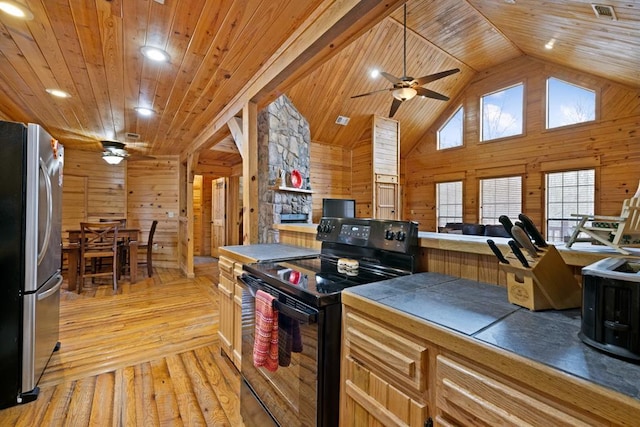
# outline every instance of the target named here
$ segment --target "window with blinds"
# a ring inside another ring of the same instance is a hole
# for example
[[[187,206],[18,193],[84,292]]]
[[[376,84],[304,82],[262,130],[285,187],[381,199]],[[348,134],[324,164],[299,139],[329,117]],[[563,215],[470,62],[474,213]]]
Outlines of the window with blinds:
[[[522,180],[521,176],[508,177],[485,179],[480,179],[480,222],[483,224],[499,224],[498,218],[502,215],[507,215],[513,221],[517,220],[520,213],[522,213]]]
[[[546,240],[553,242],[564,242],[571,236],[579,218],[570,216],[575,213],[586,214],[594,214],[595,186],[595,169],[590,169],[582,170],[546,173]]]
[[[438,227],[444,227],[448,223],[462,222],[463,201],[462,186],[462,181],[457,181],[453,182],[436,183],[436,207],[437,223]]]

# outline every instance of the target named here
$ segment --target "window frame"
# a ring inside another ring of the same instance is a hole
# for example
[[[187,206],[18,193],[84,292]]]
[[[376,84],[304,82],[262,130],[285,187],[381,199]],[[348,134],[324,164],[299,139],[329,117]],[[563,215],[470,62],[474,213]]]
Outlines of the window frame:
[[[441,151],[453,149],[460,148],[465,146],[465,137],[464,139],[465,126],[464,105],[460,104],[455,110],[447,119],[438,129],[436,133],[436,151]],[[453,119],[460,111],[461,115],[461,125],[460,134],[461,138],[460,145],[450,147],[440,148],[440,133],[446,126],[450,124]]]
[[[542,105],[544,121],[544,128],[540,131],[545,132],[552,132],[558,130],[562,130],[578,126],[583,126],[597,123],[600,119],[600,108],[601,92],[599,87],[595,87],[582,82],[578,82],[574,81],[569,78],[564,78],[554,74],[550,74],[545,77],[545,99],[543,105]],[[569,85],[575,86],[594,93],[594,116],[593,120],[574,123],[550,128],[549,125],[549,79],[555,79]]]
[[[478,99],[479,117],[478,139],[480,143],[489,143],[516,138],[520,138],[526,136],[527,123],[526,119],[527,115],[527,79],[522,79],[510,84],[507,84],[498,89],[481,94]],[[483,99],[488,96],[495,94],[499,92],[508,90],[518,86],[522,86],[522,93],[521,116],[522,127],[521,132],[517,134],[490,139],[484,139],[484,116]]]
[[[436,230],[446,225],[446,222],[442,225],[440,225],[440,217],[441,219],[440,210],[440,202],[439,185],[441,184],[460,183],[461,188],[460,197],[461,198],[460,202],[461,211],[460,222],[463,222],[464,218],[464,180],[461,179],[459,180],[441,181],[435,182],[435,197],[436,219]],[[447,221],[448,222],[452,221]]]
[[[543,206],[544,210],[543,227],[543,234],[546,240],[552,242],[560,242],[564,243],[565,237],[569,237],[573,231],[571,228],[567,228],[572,231],[566,236],[561,236],[561,240],[555,240],[549,237],[549,221],[573,221],[577,225],[579,218],[559,218],[549,219],[549,186],[548,179],[550,174],[586,171],[593,171],[593,214],[598,209],[596,195],[597,197],[598,180],[599,168],[592,166],[585,166],[568,169],[552,170],[544,170],[542,179],[544,186],[544,191]],[[590,212],[576,212],[574,213],[587,214]]]
[[[524,188],[525,182],[523,174],[508,174],[510,175],[490,176],[478,177],[478,219],[479,223],[487,225],[499,224],[498,217],[499,219],[499,215],[495,218],[496,222],[485,223],[483,215],[484,202],[483,195],[483,181],[494,180],[508,178],[520,178],[520,206],[518,210],[518,214],[513,215],[515,216],[508,215],[511,220],[513,221],[517,219],[517,215],[522,212],[522,208],[525,204],[524,195],[525,195]]]

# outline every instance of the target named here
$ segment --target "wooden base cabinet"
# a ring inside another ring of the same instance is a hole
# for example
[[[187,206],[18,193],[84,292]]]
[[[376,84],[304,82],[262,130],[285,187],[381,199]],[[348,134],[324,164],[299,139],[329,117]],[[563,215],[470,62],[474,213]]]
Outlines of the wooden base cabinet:
[[[424,342],[393,327],[367,318],[362,314],[347,309],[344,314],[344,335],[340,421],[340,426],[373,426],[424,427],[428,417],[428,408],[426,400],[428,373],[427,365],[429,352]]]
[[[435,417],[436,425],[447,426],[461,425],[470,426],[564,426],[568,427],[606,425],[606,421],[581,414],[565,403],[556,401],[552,402],[540,394],[520,388],[507,377],[486,372],[483,368],[472,363],[458,360],[453,356],[441,354],[436,357],[436,400],[437,416]]]
[[[234,364],[239,371],[241,364],[242,316],[242,296],[245,291],[245,286],[235,278],[242,273],[242,262],[233,260],[224,256],[220,256],[218,264],[220,273],[218,288],[220,297],[219,302],[220,313],[218,334],[222,351]]]

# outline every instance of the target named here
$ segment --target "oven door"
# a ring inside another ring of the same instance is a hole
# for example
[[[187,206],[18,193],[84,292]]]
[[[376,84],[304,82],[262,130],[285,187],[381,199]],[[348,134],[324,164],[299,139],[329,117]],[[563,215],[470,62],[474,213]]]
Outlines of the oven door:
[[[242,333],[242,361],[241,372],[243,379],[241,398],[241,414],[246,425],[269,425],[262,422],[265,416],[263,408],[279,426],[315,426],[317,422],[319,338],[319,331],[323,316],[322,312],[296,301],[288,295],[279,291],[253,276],[240,278],[247,285],[249,292],[244,293],[242,307],[243,324]],[[255,292],[260,289],[276,297],[274,308],[278,309],[279,341],[279,362],[276,370],[271,372],[264,368],[254,366],[253,354],[255,331]]]

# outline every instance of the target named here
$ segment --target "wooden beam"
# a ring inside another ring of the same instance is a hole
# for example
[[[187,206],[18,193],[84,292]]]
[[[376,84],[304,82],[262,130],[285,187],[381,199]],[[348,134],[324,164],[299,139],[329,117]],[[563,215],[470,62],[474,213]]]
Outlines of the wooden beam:
[[[233,117],[232,119],[227,122],[229,128],[234,141],[238,149],[242,156],[243,151],[244,137],[242,131],[242,119],[237,117]]]
[[[378,0],[347,0],[338,2],[331,0],[327,0],[303,23],[250,81],[236,95],[216,117],[193,141],[186,151],[196,151],[209,142],[211,138],[225,126],[249,102],[264,106],[281,94],[284,88],[291,86],[311,72],[365,32],[377,24],[407,0],[390,0],[386,2]]]
[[[258,243],[258,216],[259,212],[258,199],[258,160],[257,115],[257,104],[249,102],[243,107],[243,134],[245,138],[245,142],[243,145],[243,173],[242,177],[243,181],[243,244],[253,244]]]

